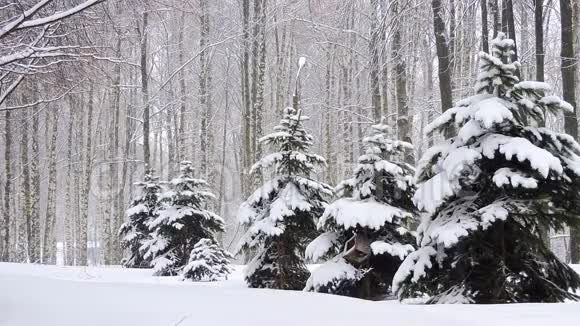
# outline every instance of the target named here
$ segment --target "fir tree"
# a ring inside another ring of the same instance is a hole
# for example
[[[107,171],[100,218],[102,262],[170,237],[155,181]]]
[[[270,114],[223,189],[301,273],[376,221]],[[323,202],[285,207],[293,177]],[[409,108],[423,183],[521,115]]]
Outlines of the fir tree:
[[[568,291],[580,288],[580,278],[570,267],[558,260],[545,244],[542,231],[549,227],[557,229],[568,223],[576,223],[580,212],[580,145],[571,137],[542,127],[546,112],[556,113],[563,110],[570,110],[571,106],[554,96],[545,96],[550,90],[549,85],[539,82],[519,82],[515,74],[517,63],[509,62],[515,44],[501,33],[493,42],[492,54],[480,53],[480,71],[475,88],[477,94],[460,102],[433,122],[429,128],[441,131],[455,129],[458,133],[442,145],[431,148],[420,161],[416,176],[419,186],[414,198],[418,207],[427,213],[418,228],[419,249],[408,256],[395,276],[393,286],[402,298],[416,296],[419,292],[430,295],[429,303],[456,303],[558,302],[578,297]]]
[[[193,249],[191,252],[188,263],[183,269],[182,275],[183,279],[189,279],[195,281],[215,281],[227,276],[233,271],[230,261],[233,257],[230,253],[219,247],[219,245],[213,240],[204,238],[194,245]]]
[[[291,108],[286,108],[280,124],[274,128],[275,132],[264,137],[259,141],[276,149],[277,151],[262,158],[251,169],[252,174],[273,166],[273,178],[265,183],[258,189],[241,205],[238,217],[241,223],[248,228],[239,245],[240,249],[252,250],[255,255],[251,260],[245,270],[245,279],[249,286],[254,288],[303,289],[309,274],[302,256],[306,244],[314,238],[316,230],[316,218],[322,214],[326,205],[326,199],[333,194],[331,187],[310,178],[316,166],[325,165],[325,158],[308,152],[314,138],[303,128],[303,122],[309,118]]]
[[[414,169],[403,161],[405,152],[412,151],[412,145],[405,142],[388,140],[386,133],[388,126],[382,123],[371,127],[374,133],[363,140],[366,149],[365,154],[360,156],[352,178],[342,181],[335,190],[338,199],[327,207],[318,224],[318,228],[325,231],[306,248],[306,256],[314,260],[329,256],[335,256],[315,270],[308,281],[306,290],[367,298],[384,297],[388,292],[394,274],[405,257],[414,250],[412,244],[415,240],[408,229],[417,213],[412,201],[415,188],[413,181]]]
[[[148,223],[157,217],[158,200],[161,190],[157,176],[153,176],[154,169],[146,169],[143,181],[135,183],[138,195],[134,198],[126,212],[128,221],[121,226],[118,233],[121,239],[120,244],[125,251],[126,255],[122,260],[122,266],[129,268],[148,268],[150,263],[150,259],[146,259],[140,249],[143,244],[151,239]]]
[[[151,265],[154,269],[154,274],[158,276],[178,275],[182,268],[187,264],[189,256],[195,244],[200,240],[205,238],[215,240],[215,233],[224,231],[224,221],[219,216],[205,208],[207,201],[216,197],[204,189],[207,185],[204,180],[193,178],[193,170],[192,163],[188,161],[182,161],[180,169],[180,176],[172,180],[169,184],[169,191],[163,193],[160,199],[161,204],[156,218],[148,223],[149,228],[152,232],[152,239],[143,245],[142,249],[145,253],[145,258],[152,259]]]

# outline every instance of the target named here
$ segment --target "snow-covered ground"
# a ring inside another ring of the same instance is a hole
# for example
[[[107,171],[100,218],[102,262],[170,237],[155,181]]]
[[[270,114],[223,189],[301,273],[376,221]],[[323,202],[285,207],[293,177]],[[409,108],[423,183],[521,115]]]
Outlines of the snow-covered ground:
[[[394,301],[382,302],[371,302],[330,295],[289,291],[262,290],[246,288],[241,278],[241,267],[237,268],[230,280],[210,283],[181,282],[176,278],[152,278],[150,270],[142,270],[96,267],[67,267],[28,265],[0,263],[0,326],[78,326],[153,325],[157,326],[242,325],[260,326],[361,325],[391,325],[395,326],[424,325],[517,326],[580,325],[580,303],[552,304],[522,304],[489,306],[483,305],[404,305]],[[580,264],[575,268],[580,272]]]

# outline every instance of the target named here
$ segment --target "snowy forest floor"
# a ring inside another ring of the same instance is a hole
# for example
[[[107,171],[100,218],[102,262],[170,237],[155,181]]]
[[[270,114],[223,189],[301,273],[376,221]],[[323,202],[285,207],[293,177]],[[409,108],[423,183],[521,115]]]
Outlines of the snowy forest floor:
[[[46,325],[73,326],[153,325],[157,326],[244,325],[306,326],[315,325],[377,325],[381,324],[398,326],[419,325],[480,325],[511,326],[580,325],[580,303],[546,304],[481,305],[407,305],[392,301],[373,302],[323,294],[246,288],[241,276],[242,266],[237,266],[236,271],[229,280],[210,283],[181,282],[177,277],[151,277],[151,270],[124,269],[116,267],[66,267],[0,263],[0,326]],[[580,272],[580,264],[575,269]]]

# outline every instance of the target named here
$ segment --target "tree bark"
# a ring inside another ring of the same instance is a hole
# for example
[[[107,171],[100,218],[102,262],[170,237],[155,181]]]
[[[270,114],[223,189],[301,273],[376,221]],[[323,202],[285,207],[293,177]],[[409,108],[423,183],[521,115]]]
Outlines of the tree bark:
[[[12,172],[11,168],[12,152],[12,128],[11,126],[12,122],[11,111],[7,110],[5,113],[5,147],[4,151],[5,169],[4,168],[6,181],[4,187],[4,198],[3,204],[4,208],[3,217],[3,223],[2,230],[4,234],[3,241],[2,261],[10,261],[11,259],[10,233],[11,217],[11,204]]]
[[[252,163],[251,140],[251,111],[250,74],[249,51],[248,49],[250,40],[250,0],[242,0],[242,27],[243,31],[242,44],[243,49],[241,70],[242,76],[242,95],[243,99],[242,126],[243,139],[242,150],[242,168],[241,170],[242,174],[241,178],[242,190],[244,197],[249,195],[250,191],[251,191],[249,183],[250,178],[248,174]]]
[[[571,104],[574,108],[573,112],[565,111],[565,131],[575,139],[578,140],[578,126],[576,112],[576,100],[575,96],[576,80],[576,63],[574,49],[574,36],[573,9],[571,0],[560,0],[561,18],[561,67],[563,96],[563,100]],[[570,251],[571,263],[576,264],[580,262],[580,227],[572,226],[570,232]]]
[[[212,92],[212,75],[210,61],[210,57],[211,53],[207,50],[202,50],[209,44],[210,32],[210,23],[209,2],[206,0],[200,0],[200,47],[202,51],[200,54],[200,68],[201,70],[199,79],[200,91],[200,105],[202,112],[200,122],[200,130],[201,168],[201,174],[210,184],[214,184],[214,170],[210,168],[213,164],[213,135],[212,130],[209,126],[213,114]]]
[[[41,262],[41,253],[42,249],[41,236],[40,205],[40,181],[39,160],[40,156],[39,141],[39,118],[40,112],[37,106],[32,107],[32,124],[31,155],[30,162],[25,162],[30,164],[31,191],[30,194],[30,216],[29,253],[30,262],[35,263]],[[33,101],[38,101],[38,89],[34,86],[31,90],[33,93]]]
[[[371,56],[370,65],[370,76],[371,98],[371,104],[373,112],[373,119],[374,123],[379,123],[383,114],[381,111],[381,94],[379,77],[380,73],[379,46],[384,46],[384,44],[379,44],[380,34],[383,26],[379,19],[377,11],[379,7],[378,4],[378,0],[371,0],[371,13],[370,17],[371,21],[370,38],[370,42],[369,44]]]
[[[17,258],[19,262],[30,262],[32,246],[31,245],[32,238],[31,203],[31,190],[30,169],[28,149],[29,145],[29,137],[28,139],[29,129],[30,109],[27,109],[23,118],[23,122],[21,132],[22,137],[20,146],[21,166],[21,206],[22,218],[19,224],[19,237],[18,241],[19,247],[17,254]]]
[[[56,222],[56,201],[57,171],[56,164],[57,156],[56,150],[58,135],[58,110],[52,107],[51,112],[52,132],[50,140],[49,151],[48,155],[50,160],[48,171],[48,189],[46,203],[45,228],[43,242],[43,255],[42,262],[45,264],[56,264],[56,236],[55,232]]]
[[[401,43],[403,25],[399,16],[399,1],[397,1],[392,4],[393,17],[398,17],[395,27],[392,46],[393,57],[396,61],[395,68],[395,82],[397,106],[397,119],[398,139],[402,140],[409,143],[412,143],[411,134],[412,116],[409,115],[409,110],[407,102],[407,82],[406,63]],[[405,163],[414,164],[414,156],[413,151],[407,150],[405,153]]]
[[[441,0],[432,0],[432,6],[434,17],[434,30],[436,42],[436,46],[439,65],[438,66],[439,85],[442,108],[442,112],[444,112],[453,106],[451,82],[451,74],[449,58],[449,50],[446,38],[445,37],[445,25],[442,15]],[[453,130],[448,130],[445,134],[446,139],[452,136]]]
[[[508,34],[509,38],[513,40],[514,44],[514,49],[513,47],[514,52],[511,57],[511,61],[514,62],[518,61],[518,55],[516,35],[515,26],[514,15],[513,4],[512,0],[503,0],[506,4],[507,14]],[[516,76],[520,77],[520,72],[518,67],[516,70]]]
[[[482,27],[482,49],[484,52],[489,53],[489,41],[488,20],[487,0],[480,0],[481,9]]]
[[[75,237],[74,235],[76,215],[75,206],[73,202],[75,198],[73,188],[74,190],[73,183],[74,167],[72,150],[73,146],[75,116],[74,111],[76,106],[74,100],[71,100],[69,112],[67,147],[67,160],[68,164],[67,168],[66,189],[66,212],[64,224],[64,234],[65,244],[64,248],[65,258],[65,265],[74,265],[74,259]]]
[[[94,98],[93,89],[94,86],[91,82],[90,86],[87,109],[87,122],[85,148],[83,162],[85,165],[82,191],[81,198],[81,203],[79,220],[80,230],[79,230],[77,246],[80,250],[77,259],[77,265],[87,265],[87,246],[89,227],[89,204],[91,183],[92,171],[92,135]]]
[[[543,0],[534,0],[535,28],[535,42],[536,74],[536,81],[544,81],[544,41],[543,18]]]
[[[501,26],[501,22],[500,17],[498,0],[491,0],[491,1],[490,5],[493,17],[493,38],[496,38],[500,30]]]
[[[150,157],[150,110],[148,86],[149,81],[148,70],[148,10],[147,1],[145,1],[144,7],[144,11],[142,15],[142,24],[140,45],[141,85],[142,96],[143,114],[143,158],[146,168],[151,166]]]

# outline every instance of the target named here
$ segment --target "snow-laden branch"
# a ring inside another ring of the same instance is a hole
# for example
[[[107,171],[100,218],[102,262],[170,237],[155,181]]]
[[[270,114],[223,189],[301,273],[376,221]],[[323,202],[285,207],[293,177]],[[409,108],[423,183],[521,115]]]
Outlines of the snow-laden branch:
[[[29,9],[25,11],[19,16],[11,22],[6,25],[0,29],[0,39],[18,28],[21,24],[34,15],[41,9],[53,1],[54,0],[42,0],[35,5]]]
[[[0,39],[15,31],[23,29],[44,26],[63,20],[89,8],[107,0],[88,0],[67,10],[55,13],[49,16],[40,18],[32,19],[32,18],[36,13],[54,0],[40,0],[37,4],[25,11],[19,16],[9,23],[0,29]]]
[[[17,27],[17,29],[21,29],[34,27],[41,26],[49,24],[65,19],[89,8],[107,0],[87,0],[87,1],[65,11],[59,12],[47,17],[40,18],[31,20],[24,22]]]
[[[20,75],[8,88],[3,94],[0,94],[0,105],[4,102],[6,98],[10,95],[23,80],[24,79],[24,75]],[[4,110],[6,109],[1,109]]]

